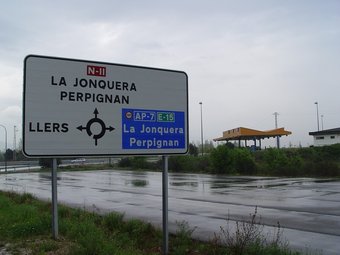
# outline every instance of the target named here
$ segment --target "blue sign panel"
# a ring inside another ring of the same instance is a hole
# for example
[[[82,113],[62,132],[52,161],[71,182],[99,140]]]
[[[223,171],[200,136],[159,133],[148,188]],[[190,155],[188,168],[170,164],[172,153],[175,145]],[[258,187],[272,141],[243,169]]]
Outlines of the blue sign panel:
[[[122,109],[122,145],[123,149],[181,149],[185,148],[185,113],[177,111],[156,110],[134,109]]]

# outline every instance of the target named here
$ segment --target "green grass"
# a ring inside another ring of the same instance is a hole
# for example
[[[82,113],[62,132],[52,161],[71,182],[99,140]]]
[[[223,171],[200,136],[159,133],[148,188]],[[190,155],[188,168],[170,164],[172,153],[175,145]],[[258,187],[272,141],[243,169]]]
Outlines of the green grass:
[[[70,208],[60,205],[58,209],[59,219],[59,240],[53,240],[51,236],[51,207],[50,203],[39,201],[29,194],[20,195],[6,192],[0,192],[0,248],[6,245],[12,254],[63,254],[80,255],[93,254],[144,255],[161,254],[162,234],[149,224],[136,219],[127,221],[124,220],[124,215],[113,212],[104,216],[78,209]],[[193,240],[191,236],[195,229],[191,229],[186,222],[180,222],[176,235],[170,235],[170,254],[179,255],[185,254],[210,255],[236,255],[230,247],[224,246],[214,240],[208,243]],[[277,245],[267,244],[262,240],[257,240],[253,243],[248,243],[245,255],[294,255],[301,253],[291,252],[285,247]]]

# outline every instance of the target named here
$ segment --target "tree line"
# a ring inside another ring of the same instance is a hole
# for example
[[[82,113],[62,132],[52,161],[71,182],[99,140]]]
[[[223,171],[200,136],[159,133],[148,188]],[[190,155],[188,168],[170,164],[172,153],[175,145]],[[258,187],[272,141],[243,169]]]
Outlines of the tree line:
[[[241,148],[235,147],[231,144],[219,145],[218,147],[210,149],[209,153],[205,153],[203,156],[199,155],[197,146],[190,144],[189,149],[189,154],[184,156],[169,156],[169,170],[175,172],[205,173],[218,174],[241,175],[285,176],[295,177],[300,176],[311,176],[340,177],[340,144],[320,147],[298,148],[284,148],[280,149],[272,148],[253,152],[246,148]],[[149,162],[146,157],[128,157],[121,160],[118,165],[120,167],[129,167],[135,169],[161,169],[162,165],[160,161]]]
[[[189,145],[189,151],[188,155],[180,156],[169,156],[169,170],[173,172],[203,173],[218,174],[241,175],[283,176],[287,176],[296,177],[300,176],[331,177],[340,177],[340,144],[319,147],[297,148],[284,148],[280,149],[272,148],[253,152],[246,148],[239,148],[230,143],[215,147],[210,145],[203,155],[200,153],[199,146],[192,144]],[[138,156],[140,157],[124,157],[119,161],[118,166],[133,169],[162,170],[162,164],[161,159],[149,161],[147,157]],[[4,161],[6,155],[7,161],[13,161],[15,156],[16,160],[28,160],[19,150],[14,153],[12,149],[7,149],[6,153],[0,153],[0,161]],[[50,159],[41,159],[39,164],[45,167],[50,167]]]

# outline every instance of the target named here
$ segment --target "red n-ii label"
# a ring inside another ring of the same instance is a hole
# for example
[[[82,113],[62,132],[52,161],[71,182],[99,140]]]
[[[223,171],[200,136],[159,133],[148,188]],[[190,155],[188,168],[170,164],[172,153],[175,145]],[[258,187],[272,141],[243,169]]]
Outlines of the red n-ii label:
[[[105,77],[106,75],[106,67],[100,66],[94,66],[88,65],[87,68],[87,75],[94,76],[98,76]]]

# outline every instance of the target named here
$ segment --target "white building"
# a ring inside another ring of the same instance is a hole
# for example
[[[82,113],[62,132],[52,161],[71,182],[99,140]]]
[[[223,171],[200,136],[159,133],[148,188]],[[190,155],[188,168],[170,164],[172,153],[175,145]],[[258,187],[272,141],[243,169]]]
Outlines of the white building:
[[[322,146],[335,144],[340,143],[340,128],[336,128],[332,129],[324,130],[321,131],[309,132],[309,135],[312,135],[314,139],[314,146]]]

